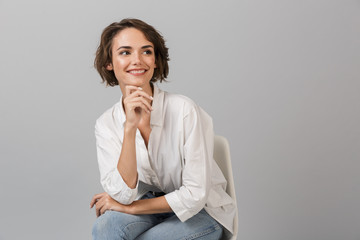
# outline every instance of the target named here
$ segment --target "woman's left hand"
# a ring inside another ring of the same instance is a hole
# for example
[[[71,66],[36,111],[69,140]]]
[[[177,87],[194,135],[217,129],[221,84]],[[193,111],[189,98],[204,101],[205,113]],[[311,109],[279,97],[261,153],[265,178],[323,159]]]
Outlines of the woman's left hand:
[[[112,198],[105,192],[102,193],[98,194],[97,194],[93,197],[90,204],[90,208],[92,208],[95,204],[96,208],[96,213],[97,217],[105,213],[106,210],[112,210],[121,212],[126,213],[130,213],[130,205],[124,205],[116,201]]]

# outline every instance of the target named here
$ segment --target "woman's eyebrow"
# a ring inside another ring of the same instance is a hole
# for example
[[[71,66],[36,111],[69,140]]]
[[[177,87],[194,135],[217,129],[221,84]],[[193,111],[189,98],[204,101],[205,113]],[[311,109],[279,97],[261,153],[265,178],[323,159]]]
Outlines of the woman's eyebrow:
[[[150,45],[146,45],[141,47],[143,49],[148,48],[152,48],[154,47]]]
[[[122,48],[129,49],[133,48],[130,46],[120,46],[117,50],[121,49]]]
[[[121,46],[116,50],[118,50],[122,48],[128,49],[132,49],[132,47],[130,46]],[[153,48],[153,46],[149,45],[144,45],[146,46],[142,46],[141,49],[149,48]]]

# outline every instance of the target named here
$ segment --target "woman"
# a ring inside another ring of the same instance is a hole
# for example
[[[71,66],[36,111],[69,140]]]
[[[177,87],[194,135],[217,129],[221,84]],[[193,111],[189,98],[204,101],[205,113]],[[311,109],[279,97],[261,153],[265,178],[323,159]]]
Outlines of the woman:
[[[96,206],[97,219],[93,228],[93,239],[218,239],[231,236],[235,211],[235,204],[225,191],[226,181],[213,158],[213,128],[211,118],[189,98],[160,90],[154,83],[165,80],[168,74],[168,51],[163,38],[153,27],[137,19],[124,19],[105,28],[101,37],[101,41],[96,53],[95,66],[104,81],[111,86],[119,85],[122,93],[120,101],[107,111],[97,120],[95,128],[98,160],[102,186],[106,192],[94,195],[89,206]]]

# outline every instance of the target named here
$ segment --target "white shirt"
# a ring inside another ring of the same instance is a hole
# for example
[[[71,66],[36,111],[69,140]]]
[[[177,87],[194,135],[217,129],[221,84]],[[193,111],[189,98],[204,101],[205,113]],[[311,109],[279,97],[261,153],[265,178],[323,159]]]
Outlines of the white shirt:
[[[134,189],[129,188],[122,178],[117,169],[117,165],[121,151],[124,133],[124,125],[126,118],[122,103],[122,99],[116,104],[105,112],[96,122],[95,129],[98,161],[102,186],[107,193],[117,201],[123,204],[129,204],[140,198],[148,191],[161,191],[166,193],[165,197],[170,207],[181,221],[185,221],[195,215],[203,208],[230,232],[233,233],[233,224],[236,208],[234,201],[225,191],[226,187],[226,181],[221,171],[213,158],[213,144],[214,137],[212,120],[208,114],[187,97],[180,95],[167,93],[154,86],[154,95],[150,123],[151,131],[147,149],[139,129],[136,134],[136,154],[138,177],[138,182]]]

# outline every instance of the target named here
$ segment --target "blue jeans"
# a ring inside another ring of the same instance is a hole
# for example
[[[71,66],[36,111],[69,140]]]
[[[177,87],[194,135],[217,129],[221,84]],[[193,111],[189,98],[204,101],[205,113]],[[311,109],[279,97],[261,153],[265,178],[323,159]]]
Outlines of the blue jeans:
[[[192,239],[217,240],[221,238],[222,234],[222,226],[215,220],[203,209],[196,215],[184,222],[181,222],[174,213],[142,215],[132,215],[115,211],[107,211],[97,219],[94,225],[92,233],[94,240],[113,240],[118,239],[135,240],[153,240]],[[144,198],[150,198],[148,194]]]

